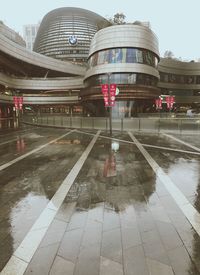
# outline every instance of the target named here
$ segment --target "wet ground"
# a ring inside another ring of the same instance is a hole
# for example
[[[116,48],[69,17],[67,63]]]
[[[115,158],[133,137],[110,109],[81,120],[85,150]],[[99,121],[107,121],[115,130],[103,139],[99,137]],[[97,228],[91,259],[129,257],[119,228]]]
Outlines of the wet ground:
[[[18,274],[57,275],[63,274],[72,275],[144,275],[171,275],[200,274],[200,141],[197,135],[154,134],[134,132],[114,133],[112,140],[106,132],[84,131],[62,129],[25,127],[10,130],[2,129],[0,133],[0,264],[1,274],[20,275]]]

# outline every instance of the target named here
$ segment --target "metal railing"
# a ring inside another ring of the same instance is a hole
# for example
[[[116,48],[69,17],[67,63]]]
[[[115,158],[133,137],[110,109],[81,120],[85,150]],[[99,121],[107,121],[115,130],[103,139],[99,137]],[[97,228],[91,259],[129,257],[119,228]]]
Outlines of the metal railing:
[[[169,131],[178,132],[185,132],[192,133],[190,132],[200,133],[200,117],[190,118],[175,118],[145,117],[138,117],[136,118],[112,118],[112,126],[113,130],[124,131],[130,130],[139,131],[164,132],[171,132]],[[45,115],[47,114],[31,115],[29,114],[22,117],[23,122],[38,125],[69,128],[90,129],[98,129],[102,130],[109,131],[109,118],[105,117],[77,117],[61,115]]]

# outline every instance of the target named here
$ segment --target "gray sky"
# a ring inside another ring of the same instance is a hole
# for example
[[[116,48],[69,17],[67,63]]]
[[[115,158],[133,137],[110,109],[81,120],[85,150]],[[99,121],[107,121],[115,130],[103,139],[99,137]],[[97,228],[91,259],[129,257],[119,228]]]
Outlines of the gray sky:
[[[0,13],[0,20],[3,20],[6,25],[18,32],[22,35],[22,26],[26,24],[33,24],[39,21],[51,10],[61,7],[78,7],[90,10],[99,14],[105,17],[111,17],[118,12],[123,12],[126,16],[126,22],[133,22],[137,20],[142,21],[149,21],[152,29],[158,37],[160,53],[162,57],[166,50],[171,50],[177,58],[181,57],[186,60],[196,59],[200,58],[200,34],[199,30],[200,24],[200,0],[169,0],[165,1],[159,0],[100,0],[30,0],[1,0]]]

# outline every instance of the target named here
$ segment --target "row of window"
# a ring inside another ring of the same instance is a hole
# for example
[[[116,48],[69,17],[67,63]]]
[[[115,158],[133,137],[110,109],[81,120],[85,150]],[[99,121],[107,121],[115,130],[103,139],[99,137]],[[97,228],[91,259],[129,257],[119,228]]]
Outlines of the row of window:
[[[81,54],[81,53],[89,55],[88,54],[88,49],[86,48],[74,48],[74,49],[71,47],[56,47],[58,48],[53,47],[49,47],[49,48],[40,49],[40,52],[44,54],[47,53],[51,53],[51,52],[53,53],[58,52],[62,53],[61,52],[69,54]]]
[[[69,43],[69,37],[65,38],[56,38],[56,37],[52,39],[46,38],[48,39],[41,39],[40,42],[39,46],[37,47],[38,51],[41,47],[49,47],[49,45],[56,47],[54,46],[61,46],[59,45],[67,46],[67,48],[70,44]],[[88,37],[83,38],[85,39],[77,37],[78,39],[77,45],[80,46],[85,46],[89,47],[90,43],[90,40],[92,40]]]
[[[200,84],[200,76],[188,75],[181,75],[171,74],[160,72],[160,81],[162,82],[169,83],[186,84]]]
[[[75,31],[77,33],[81,33],[86,32],[84,33],[89,33],[93,32],[94,33],[96,32],[96,28],[88,28],[86,25],[85,27],[73,28],[73,26],[69,26],[68,28],[64,27],[63,28],[61,27],[52,27],[48,29],[48,33],[55,34],[59,32],[63,32],[61,33]]]
[[[55,50],[49,51],[51,50],[43,51],[43,54],[49,55],[52,54],[62,55],[66,55],[71,54],[69,55],[76,54],[83,54],[87,55],[88,53],[88,51],[80,50],[63,50],[63,51],[59,49],[60,50],[53,49]]]
[[[70,36],[75,34],[77,38],[87,39],[91,39],[92,38],[94,34],[92,32],[92,34],[87,32],[83,32],[79,33],[78,32],[68,31],[69,32],[61,33],[55,32],[55,34],[53,33],[49,33],[51,32],[42,35],[40,39],[42,42],[42,40],[46,41],[48,39],[53,40],[57,39],[61,37],[69,38]]]
[[[182,90],[184,89],[179,90],[169,89],[171,90],[165,89],[161,89],[161,94],[166,95],[184,96],[200,96],[200,90],[191,90],[193,89],[189,90],[190,89],[186,90]]]
[[[44,45],[48,43],[49,44],[54,45],[52,44],[56,45],[61,44],[65,45],[67,42],[67,44],[69,43],[69,39],[70,35],[69,36],[63,37],[53,37],[52,39],[48,37],[49,38],[43,39],[39,42],[41,43],[39,44]],[[76,36],[79,43],[87,45],[87,46],[90,45],[90,38],[88,37],[80,38],[77,36]]]
[[[144,74],[136,73],[116,73],[110,75],[110,79],[108,79],[108,75],[104,74],[105,75],[92,76],[91,78],[87,79],[85,83],[86,83],[87,86],[96,86],[110,82],[110,83],[121,84],[136,84],[150,86],[157,86],[158,79],[156,77]]]
[[[142,49],[130,48],[116,48],[114,49],[110,49],[101,51],[94,54],[89,58],[88,63],[89,67],[93,67],[97,65],[103,64],[116,63],[136,63],[147,64],[151,66],[156,67],[158,62],[158,59],[155,54],[147,50]]]
[[[53,30],[67,31],[73,29],[77,30],[78,31],[83,30],[81,29],[88,30],[95,30],[97,29],[96,26],[92,25],[88,25],[87,23],[81,24],[74,22],[65,22],[57,23],[57,25],[54,21],[54,23],[48,26],[48,30],[55,31]]]
[[[80,50],[81,49],[85,49],[89,50],[89,46],[88,48],[89,43],[85,44],[87,43],[82,43],[78,41],[76,47],[70,45],[68,41],[67,42],[65,41],[58,41],[58,43],[55,42],[51,43],[53,42],[46,44],[44,43],[40,45],[37,49],[40,50],[49,49],[53,49],[57,48],[62,49],[69,49],[69,48],[73,49],[75,48]]]
[[[67,53],[68,54],[76,53],[79,54],[84,53],[82,54],[87,54],[87,58],[88,56],[88,48],[86,47],[77,48],[73,49],[72,47],[60,47],[62,48],[58,47],[59,48],[51,47],[48,48],[46,47],[42,48],[39,48],[38,51],[43,54],[47,53],[51,53],[51,52],[53,53],[58,51]]]

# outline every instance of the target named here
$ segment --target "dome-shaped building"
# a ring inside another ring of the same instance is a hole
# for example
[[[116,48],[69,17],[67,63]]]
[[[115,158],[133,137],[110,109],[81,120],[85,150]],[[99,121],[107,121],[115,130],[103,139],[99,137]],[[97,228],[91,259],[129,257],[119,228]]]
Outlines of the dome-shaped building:
[[[56,9],[48,13],[43,19],[40,25],[36,38],[34,45],[34,51],[38,53],[46,55],[46,56],[65,61],[70,61],[81,64],[87,61],[89,50],[91,40],[96,32],[101,28],[110,24],[106,19],[95,13],[84,9],[72,7],[65,7]]]

